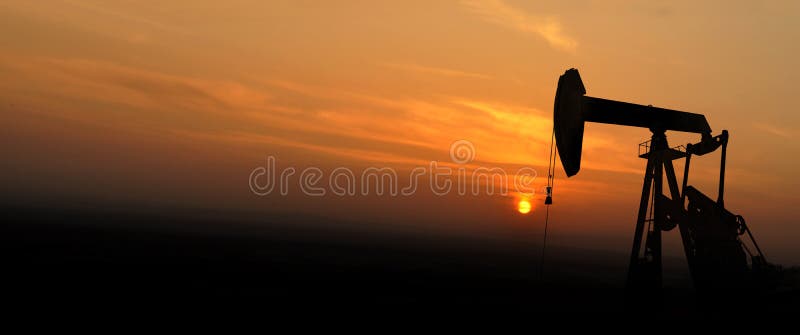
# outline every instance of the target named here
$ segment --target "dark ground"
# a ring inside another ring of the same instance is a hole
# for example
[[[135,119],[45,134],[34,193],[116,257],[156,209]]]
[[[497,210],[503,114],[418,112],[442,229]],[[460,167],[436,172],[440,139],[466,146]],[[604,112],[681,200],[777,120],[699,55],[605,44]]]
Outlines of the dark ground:
[[[729,318],[735,315],[762,316],[795,315],[798,309],[798,291],[782,292],[757,301],[757,306],[740,292],[732,292],[734,305],[708,306],[696,303],[690,285],[666,288],[661,297],[646,298],[643,306],[625,303],[624,266],[603,259],[616,259],[620,256],[554,246],[542,279],[539,272],[539,247],[509,246],[496,242],[371,233],[349,233],[265,224],[223,222],[225,215],[213,214],[200,219],[185,215],[112,211],[6,208],[2,232],[4,302],[22,311],[79,311],[97,309],[200,309],[209,311],[236,308],[304,315],[518,315],[533,319],[551,315],[572,315],[623,320],[632,316],[654,315],[658,318]]]

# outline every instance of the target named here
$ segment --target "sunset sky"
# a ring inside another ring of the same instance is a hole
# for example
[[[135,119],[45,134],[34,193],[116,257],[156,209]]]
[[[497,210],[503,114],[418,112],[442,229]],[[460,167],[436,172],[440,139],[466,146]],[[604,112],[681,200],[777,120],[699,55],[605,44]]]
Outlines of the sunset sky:
[[[591,0],[561,1],[474,0],[466,1],[320,1],[206,0],[148,1],[54,0],[45,2],[12,0],[0,2],[0,103],[3,198],[8,202],[38,205],[200,208],[261,213],[267,222],[276,214],[316,217],[362,228],[412,230],[448,235],[466,234],[495,239],[539,239],[545,214],[538,194],[528,216],[516,211],[517,196],[436,196],[424,192],[410,197],[308,197],[301,194],[254,196],[248,186],[248,176],[270,156],[276,157],[278,168],[316,166],[327,172],[335,168],[391,167],[401,172],[436,161],[450,163],[449,144],[464,139],[473,143],[477,154],[470,166],[500,167],[512,172],[526,165],[539,171],[538,186],[544,186],[552,124],[553,100],[558,76],[571,67],[579,68],[589,95],[705,114],[714,132],[730,130],[725,206],[746,218],[769,260],[800,265],[800,229],[792,213],[800,199],[797,95],[796,83],[800,81],[800,2],[660,1]],[[645,161],[637,157],[637,144],[649,138],[649,130],[589,124],[586,130],[581,174],[566,180],[559,163],[550,224],[553,243],[628,251],[633,233]],[[719,152],[694,160],[690,182],[715,199]],[[698,141],[697,135],[667,133],[672,145]],[[674,243],[669,246],[676,255],[681,251]]]

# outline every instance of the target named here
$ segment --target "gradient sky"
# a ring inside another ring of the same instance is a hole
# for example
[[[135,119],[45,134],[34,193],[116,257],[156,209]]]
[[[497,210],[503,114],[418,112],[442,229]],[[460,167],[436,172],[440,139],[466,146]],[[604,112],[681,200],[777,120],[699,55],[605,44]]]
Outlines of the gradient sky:
[[[0,110],[5,198],[48,205],[71,202],[128,206],[196,207],[312,215],[390,229],[417,229],[447,234],[479,234],[492,238],[535,238],[542,228],[543,212],[538,197],[531,215],[521,215],[514,210],[515,197],[434,196],[349,198],[251,195],[247,181],[249,173],[273,154],[281,167],[391,167],[404,171],[432,160],[447,161],[450,142],[465,138],[476,145],[476,164],[514,169],[529,165],[545,175],[548,153],[556,78],[571,66],[580,69],[589,95],[705,114],[715,132],[730,130],[726,206],[746,217],[768,258],[788,264],[800,264],[800,231],[791,212],[799,201],[797,172],[800,152],[794,84],[800,80],[800,5],[796,0],[741,3],[726,1],[520,1],[504,0],[442,1],[143,1],[8,1],[0,2]],[[550,215],[554,243],[608,248],[628,252],[645,163],[636,156],[638,144],[649,137],[648,130],[587,124],[582,173],[566,181],[559,164],[555,204]],[[693,161],[692,183],[716,198],[717,153]],[[697,141],[687,134],[668,134],[673,145]]]

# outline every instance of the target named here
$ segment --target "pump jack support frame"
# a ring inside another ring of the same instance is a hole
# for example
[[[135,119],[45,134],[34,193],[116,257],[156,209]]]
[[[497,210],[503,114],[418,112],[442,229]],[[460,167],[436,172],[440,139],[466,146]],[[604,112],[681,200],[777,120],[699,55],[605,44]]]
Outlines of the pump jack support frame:
[[[686,222],[685,202],[691,155],[704,155],[722,147],[719,182],[718,204],[723,208],[726,157],[728,133],[725,129],[722,134],[714,137],[706,136],[699,143],[687,145],[684,151],[669,147],[664,129],[651,129],[652,133],[649,149],[639,157],[647,159],[647,163],[628,270],[627,285],[628,289],[658,289],[662,287],[662,242],[661,233],[679,227],[680,234],[690,271],[694,274],[694,259],[692,255],[695,249],[694,240]],[[682,186],[679,188],[673,160],[686,158]],[[663,194],[664,177],[665,176],[669,190],[669,197]],[[648,218],[648,213],[652,214],[652,218]]]

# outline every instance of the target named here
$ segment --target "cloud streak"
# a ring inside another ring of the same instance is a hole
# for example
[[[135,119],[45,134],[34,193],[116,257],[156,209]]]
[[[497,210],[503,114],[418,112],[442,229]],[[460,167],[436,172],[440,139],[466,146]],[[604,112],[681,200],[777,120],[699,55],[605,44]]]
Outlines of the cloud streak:
[[[534,35],[544,39],[553,47],[557,49],[570,52],[574,52],[578,45],[577,41],[563,32],[561,24],[555,17],[532,15],[522,10],[513,7],[501,0],[466,0],[461,3],[472,12],[476,14],[486,21],[525,33]]]
[[[248,110],[262,108],[271,97],[263,91],[238,82],[181,76],[121,65],[116,63],[95,60],[42,57],[0,57],[0,67],[18,73],[19,79],[33,85],[57,85],[58,89],[49,89],[47,94],[94,102],[101,101],[151,110],[189,111],[193,115],[198,111],[207,111],[224,112],[230,110]]]
[[[382,66],[397,69],[424,74],[431,74],[448,77],[482,79],[486,80],[493,78],[487,75],[445,68],[433,67],[425,66],[414,64],[390,63],[381,63]]]
[[[134,15],[128,14],[122,11],[114,10],[110,9],[103,1],[98,4],[87,3],[86,1],[62,0],[60,1],[72,7],[98,15],[107,16],[113,19],[136,25],[145,25],[162,32],[173,33],[184,35],[192,35],[191,31],[173,24],[169,24],[162,21],[153,20],[143,16]]]
[[[765,123],[757,123],[753,126],[759,130],[776,136],[788,139],[792,137],[790,130],[778,127]]]
[[[8,94],[20,93],[21,87],[48,88],[40,93],[54,104],[37,104],[31,107],[52,109],[52,113],[78,121],[86,121],[193,138],[196,146],[202,146],[203,141],[216,141],[259,144],[262,151],[270,144],[341,157],[346,160],[389,162],[403,164],[428,160],[446,160],[447,149],[454,139],[468,139],[478,147],[478,160],[499,165],[511,164],[544,165],[552,127],[549,113],[530,106],[463,95],[437,95],[430,97],[396,97],[372,94],[368,92],[273,78],[257,80],[244,78],[240,80],[185,75],[100,60],[6,55],[0,58],[0,69],[14,74],[18,81],[0,84]],[[626,167],[611,159],[609,153],[586,161],[602,170],[620,171]],[[584,144],[587,149],[603,146],[596,134]]]

